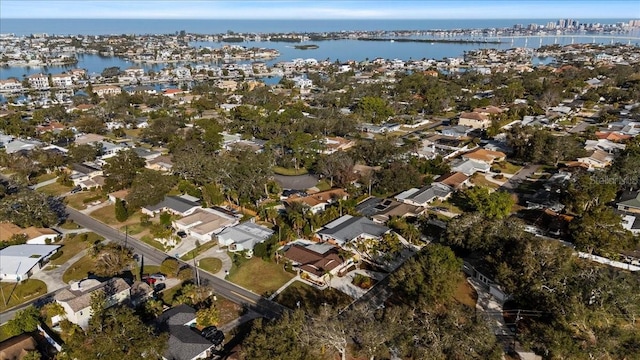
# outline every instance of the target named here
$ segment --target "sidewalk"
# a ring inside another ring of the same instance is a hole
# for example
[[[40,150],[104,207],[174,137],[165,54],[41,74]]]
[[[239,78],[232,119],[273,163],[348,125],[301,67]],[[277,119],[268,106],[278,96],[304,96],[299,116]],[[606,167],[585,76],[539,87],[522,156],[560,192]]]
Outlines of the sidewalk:
[[[295,277],[291,279],[286,283],[278,289],[272,294],[268,297],[268,300],[272,300],[279,294],[283,291],[289,286],[296,281],[303,281],[298,274]]]
[[[30,186],[28,187],[32,189],[33,190],[35,190],[42,187],[52,184],[56,183],[57,179],[57,177],[54,178],[40,183]]]

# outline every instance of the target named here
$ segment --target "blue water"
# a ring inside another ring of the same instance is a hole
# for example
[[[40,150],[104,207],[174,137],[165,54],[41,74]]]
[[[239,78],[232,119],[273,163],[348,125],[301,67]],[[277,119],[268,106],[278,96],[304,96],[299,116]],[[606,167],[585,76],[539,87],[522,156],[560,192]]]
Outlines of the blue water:
[[[347,21],[326,21],[312,20],[308,21],[238,20],[113,20],[106,19],[94,20],[66,20],[38,19],[37,21],[20,19],[3,19],[0,32],[5,33],[27,34],[45,32],[51,34],[151,33],[171,33],[181,30],[209,34],[225,32],[229,30],[237,32],[266,32],[307,31],[311,32],[361,29],[365,30],[434,29],[503,27],[510,26],[516,22],[525,24],[534,23],[543,24],[548,20],[407,20],[371,21],[367,20]],[[548,38],[504,39],[502,44],[462,44],[387,42],[371,42],[352,40],[318,41],[313,43],[320,45],[318,49],[301,50],[295,49],[291,43],[279,42],[247,42],[238,44],[248,47],[260,47],[277,49],[282,56],[266,62],[270,66],[279,61],[289,61],[295,58],[314,58],[318,60],[342,61],[351,60],[362,61],[379,57],[387,59],[439,59],[462,56],[464,52],[480,48],[489,48],[507,49],[515,47],[523,47],[536,48],[540,46],[553,44],[566,45],[571,44],[572,38]],[[84,68],[90,73],[100,73],[105,68],[114,66],[124,69],[133,66],[137,66],[156,71],[163,68],[164,64],[135,64],[119,58],[94,55],[80,55],[78,64],[67,66],[0,68],[0,80],[11,77],[20,78],[36,73],[60,73],[73,68]],[[576,43],[589,43],[593,42],[610,43],[613,37],[598,39],[587,36],[577,36],[572,39]],[[192,42],[191,47],[220,47],[225,43],[207,42]],[[534,64],[547,63],[553,59],[540,60],[534,58]],[[599,20],[602,23],[612,23],[616,20]]]
[[[65,35],[72,34],[86,34],[90,35],[111,34],[168,34],[183,30],[193,33],[207,34],[222,33],[229,31],[249,33],[289,32],[320,32],[360,30],[406,30],[492,28],[510,27],[516,24],[526,25],[532,23],[543,25],[550,21],[554,22],[558,19],[469,19],[457,20],[453,19],[405,20],[238,20],[168,19],[2,19],[0,33],[13,33],[17,35],[26,35],[38,33],[59,34]],[[611,24],[621,21],[628,21],[628,19],[580,19],[580,23],[597,23]]]

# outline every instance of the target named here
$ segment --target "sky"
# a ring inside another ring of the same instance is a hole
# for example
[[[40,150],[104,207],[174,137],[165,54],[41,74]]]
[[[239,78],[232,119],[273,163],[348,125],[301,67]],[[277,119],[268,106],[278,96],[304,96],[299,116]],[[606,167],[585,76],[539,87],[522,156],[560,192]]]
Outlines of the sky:
[[[158,1],[146,0],[0,0],[0,18],[98,18],[199,19],[400,19],[555,19],[559,18],[590,19],[640,19],[640,0],[524,0],[520,1],[498,0],[397,0],[393,1],[373,0],[301,0],[226,1],[206,0],[195,1],[189,0],[178,1],[172,0]]]

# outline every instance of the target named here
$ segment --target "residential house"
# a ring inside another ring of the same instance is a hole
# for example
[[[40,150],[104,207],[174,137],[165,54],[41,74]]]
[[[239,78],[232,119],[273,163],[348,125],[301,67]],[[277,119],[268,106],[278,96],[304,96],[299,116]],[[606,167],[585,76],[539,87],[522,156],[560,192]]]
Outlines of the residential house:
[[[150,150],[142,147],[136,147],[131,150],[139,157],[142,158],[147,162],[156,158],[162,155],[159,151]]]
[[[30,86],[34,89],[43,90],[49,89],[50,85],[48,76],[43,74],[34,74],[27,77],[28,82]]]
[[[49,122],[36,126],[36,131],[40,134],[42,134],[48,132],[58,133],[63,130],[65,129],[65,125],[57,121],[51,121]]]
[[[576,159],[578,163],[586,165],[590,169],[599,169],[604,168],[610,165],[614,159],[613,155],[601,150],[593,150],[589,156]]]
[[[51,77],[52,83],[54,87],[69,87],[73,85],[73,77],[71,74],[67,74],[63,73],[64,74],[57,74],[51,75]]]
[[[236,216],[222,208],[215,209],[211,208],[202,208],[196,210],[190,215],[178,220],[173,221],[174,228],[180,231],[184,231],[189,235],[204,243],[211,241],[215,234],[218,234],[226,228],[238,224],[238,219]]]
[[[5,144],[5,153],[10,154],[20,152],[27,152],[32,150],[38,147],[43,145],[43,143],[37,140],[29,139],[14,139],[14,140]]]
[[[640,191],[635,192],[626,192],[622,195],[620,199],[616,204],[618,210],[622,211],[627,213],[640,214]]]
[[[294,267],[298,267],[301,273],[307,276],[313,281],[324,285],[326,281],[326,276],[336,275],[345,261],[339,257],[339,248],[327,243],[316,243],[310,244],[298,243],[294,243],[285,247],[283,256],[292,262]]]
[[[53,229],[45,228],[29,227],[24,229],[10,222],[0,222],[0,242],[8,241],[12,239],[12,237],[19,235],[24,235],[27,237],[26,244],[47,244],[48,242],[52,242],[56,240],[60,234]]]
[[[500,162],[506,160],[506,154],[502,152],[484,149],[480,148],[482,149],[477,149],[472,151],[464,154],[460,157],[464,160],[473,160],[479,162],[485,163],[490,165],[496,162]]]
[[[453,189],[459,189],[470,186],[470,177],[462,172],[454,172],[442,175],[434,181],[448,186]]]
[[[346,139],[341,137],[326,137],[324,140],[324,150],[321,152],[325,154],[330,154],[334,153],[338,151],[343,151],[347,150],[351,148],[355,145],[355,141]]]
[[[599,139],[597,140],[586,140],[585,143],[584,149],[588,151],[601,150],[606,152],[610,154],[614,154],[623,150],[626,148],[626,145],[621,143],[612,141],[607,139]]]
[[[412,154],[416,156],[429,159],[433,159],[439,156],[443,157],[445,159],[449,159],[454,157],[463,152],[470,150],[469,145],[462,140],[452,137],[440,135],[434,135],[422,141],[420,148],[416,149]]]
[[[35,272],[42,268],[54,253],[61,247],[58,245],[24,244],[9,246],[0,250],[0,281],[13,282],[19,282],[28,278]]]
[[[327,206],[338,200],[345,200],[348,198],[349,194],[342,189],[327,190],[329,191],[320,192],[307,196],[293,195],[286,200],[286,204],[290,205],[294,203],[299,203],[303,204],[314,214],[324,211]]]
[[[255,245],[263,242],[273,235],[274,231],[264,226],[258,225],[253,222],[249,221],[225,229],[218,234],[217,234],[216,238],[220,246],[228,246],[230,252],[248,251],[249,254],[252,254]]]
[[[392,199],[385,199],[377,204],[374,208],[375,213],[370,216],[374,222],[384,224],[393,217],[416,217],[424,212],[425,208],[420,206],[417,206]]]
[[[51,320],[54,324],[64,319],[66,319],[84,329],[88,326],[92,314],[91,307],[92,294],[98,291],[103,291],[106,297],[105,308],[126,302],[131,298],[131,286],[122,278],[117,277],[103,282],[95,279],[85,279],[71,283],[69,288],[64,288],[54,295],[54,300],[64,308],[65,314],[61,316],[56,316]]]
[[[170,156],[166,155],[162,155],[147,161],[145,167],[149,169],[164,172],[171,172],[173,167],[173,163]]]
[[[378,224],[367,218],[363,217],[356,217],[349,215],[345,215],[325,225],[317,234],[321,240],[344,247],[348,243],[362,239],[379,239],[386,233],[391,231],[385,226]]]
[[[93,92],[97,94],[98,96],[103,97],[109,95],[116,95],[121,94],[122,90],[119,86],[113,85],[99,85],[93,87]]]
[[[463,112],[459,117],[458,125],[468,126],[474,129],[485,129],[489,127],[491,123],[490,117],[485,114],[476,112]]]
[[[138,78],[143,77],[144,75],[144,69],[139,67],[131,67],[124,70],[125,76],[129,77]]]
[[[193,214],[196,210],[201,208],[200,199],[191,196],[184,194],[186,195],[174,196],[165,196],[163,200],[157,204],[145,206],[141,209],[142,213],[152,217],[161,212],[168,212],[180,216],[187,216]]]
[[[598,139],[604,139],[615,142],[620,142],[625,141],[631,138],[632,136],[613,131],[599,131],[595,133],[595,135]]]
[[[413,188],[396,195],[395,199],[401,202],[419,207],[427,207],[432,202],[436,200],[444,201],[453,194],[453,189],[447,185],[440,183],[432,183],[431,185],[420,188]]]
[[[70,178],[73,182],[74,186],[79,186],[84,189],[88,189],[96,187],[100,187],[104,185],[104,181],[103,172],[100,166],[95,163],[91,162],[86,162],[81,164],[77,163],[72,164],[71,167],[72,172]]]
[[[378,125],[367,123],[363,123],[358,126],[358,130],[369,133],[382,134],[389,132],[392,132],[400,130],[402,124],[392,123],[385,123]]]
[[[635,214],[633,215],[623,215],[622,218],[622,227],[636,235],[640,234],[640,214]]]
[[[486,163],[470,159],[468,160],[462,160],[455,162],[451,164],[451,170],[454,172],[460,172],[468,176],[471,176],[477,172],[486,173],[490,171],[490,165]]]
[[[168,345],[163,356],[163,360],[190,360],[207,359],[211,357],[216,346],[210,341],[203,337],[196,327],[196,310],[187,305],[183,304],[163,312],[155,321],[158,330],[169,334]]]
[[[34,335],[30,333],[24,333],[0,342],[0,360],[22,360],[29,352],[38,351],[38,343],[34,337]]]
[[[9,78],[11,79],[0,80],[0,92],[8,92],[10,93],[21,92],[23,89],[22,83],[16,79],[15,79]]]
[[[455,126],[448,126],[443,128],[439,131],[442,135],[449,136],[453,138],[458,139],[467,137],[469,133],[474,129],[470,127],[462,125],[457,125]]]
[[[129,189],[123,189],[108,194],[108,198],[110,202],[115,203],[117,199],[124,200],[126,200],[125,199],[129,193]]]
[[[102,155],[99,157],[103,160],[116,156],[119,152],[128,149],[128,145],[121,143],[115,143],[104,141],[102,143],[101,141],[102,148],[102,152],[101,150]]]

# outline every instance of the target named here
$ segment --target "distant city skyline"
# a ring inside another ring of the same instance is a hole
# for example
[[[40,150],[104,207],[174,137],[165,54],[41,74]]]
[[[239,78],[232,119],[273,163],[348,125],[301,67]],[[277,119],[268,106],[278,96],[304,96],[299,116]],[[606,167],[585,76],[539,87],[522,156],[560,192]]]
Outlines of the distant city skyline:
[[[36,0],[1,0],[0,5],[0,18],[76,18],[133,19],[137,18],[152,19],[361,19],[545,19],[557,18],[590,19],[619,19],[628,20],[640,18],[640,7],[637,0],[590,1],[586,0],[538,0],[509,1],[492,0],[412,1],[408,0],[388,1],[323,1],[301,0],[282,1],[278,0],[250,1],[158,1],[144,0],[122,1],[118,0],[104,1],[52,0],[48,1]]]

